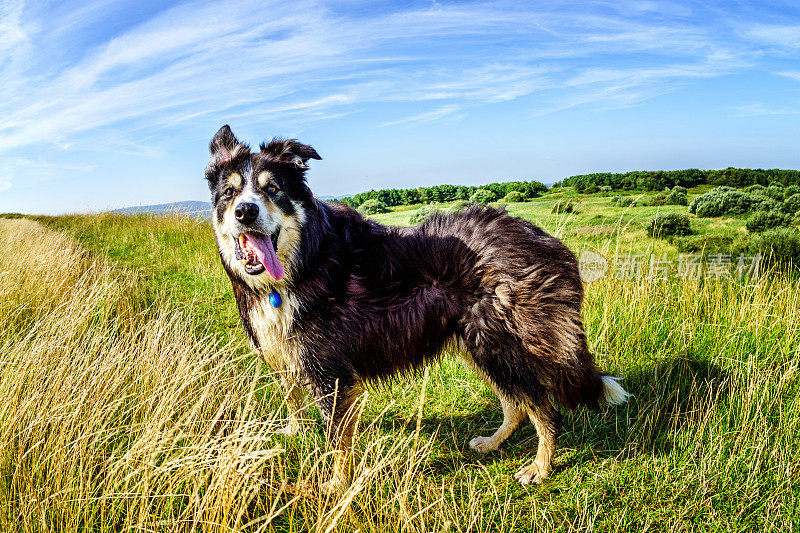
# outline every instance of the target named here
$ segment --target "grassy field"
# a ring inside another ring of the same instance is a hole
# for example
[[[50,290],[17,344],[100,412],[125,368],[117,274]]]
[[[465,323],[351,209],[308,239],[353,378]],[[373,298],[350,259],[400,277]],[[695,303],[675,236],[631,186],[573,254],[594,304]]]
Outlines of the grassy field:
[[[541,486],[521,487],[511,475],[535,454],[536,436],[532,426],[523,427],[497,452],[480,456],[466,446],[473,435],[488,435],[503,419],[492,393],[450,354],[419,378],[371,389],[355,444],[358,456],[353,485],[340,497],[300,496],[285,490],[289,482],[322,480],[330,461],[320,426],[295,439],[274,434],[286,414],[277,381],[249,349],[240,330],[231,290],[220,265],[209,224],[191,219],[97,215],[0,221],[0,451],[0,530],[9,531],[688,531],[797,530],[800,519],[800,381],[800,280],[774,272],[755,280],[604,278],[587,286],[584,315],[590,345],[603,369],[625,377],[625,387],[635,396],[625,406],[596,413],[582,409],[566,414],[552,477]],[[645,238],[643,226],[649,213],[686,207],[612,208],[608,198],[585,197],[577,215],[550,215],[554,197],[508,206],[509,212],[531,219],[560,236],[575,250],[589,248],[606,254],[677,252],[670,243]],[[742,232],[743,221],[734,219],[703,223],[693,219],[697,232]],[[405,224],[413,210],[379,215],[380,220]]]

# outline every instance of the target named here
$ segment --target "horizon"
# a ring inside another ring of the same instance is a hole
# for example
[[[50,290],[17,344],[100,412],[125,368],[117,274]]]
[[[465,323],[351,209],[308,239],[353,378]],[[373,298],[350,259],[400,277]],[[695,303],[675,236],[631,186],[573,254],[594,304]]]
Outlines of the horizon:
[[[710,6],[694,1],[589,2],[580,6],[559,2],[537,7],[521,7],[510,2],[303,2],[295,3],[106,1],[32,5],[14,0],[0,8],[0,168],[0,212],[62,214],[210,199],[202,172],[208,160],[208,142],[220,126],[228,122],[240,139],[254,145],[273,136],[294,137],[315,147],[324,160],[313,162],[307,176],[315,196],[348,196],[373,189],[422,187],[441,184],[476,185],[499,181],[534,180],[549,184],[577,174],[647,170],[750,168],[800,169],[797,119],[800,114],[800,6],[782,0],[747,7],[730,0]]]

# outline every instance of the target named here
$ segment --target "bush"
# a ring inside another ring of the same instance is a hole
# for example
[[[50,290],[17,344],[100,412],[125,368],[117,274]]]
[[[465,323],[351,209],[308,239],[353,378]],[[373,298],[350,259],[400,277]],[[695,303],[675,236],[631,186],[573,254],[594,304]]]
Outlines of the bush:
[[[587,194],[591,194],[599,192],[600,190],[598,186],[594,184],[589,185],[583,189],[582,193]]]
[[[477,189],[470,198],[470,202],[480,204],[487,204],[496,200],[497,198],[495,193],[487,189]]]
[[[729,252],[733,241],[732,236],[718,235],[689,235],[687,236],[676,236],[671,240],[671,244],[675,246],[679,252],[700,253]]]
[[[677,191],[673,189],[665,198],[665,205],[679,205],[684,206],[688,205],[688,199],[686,193]]]
[[[525,196],[522,192],[516,191],[511,191],[505,196],[503,200],[508,203],[517,202],[522,202],[526,200]]]
[[[432,213],[439,210],[439,205],[432,203],[430,204],[424,205],[417,209],[411,216],[409,220],[409,224],[415,225],[420,223],[427,219]]]
[[[358,211],[364,214],[371,215],[389,212],[387,206],[382,202],[376,199],[370,199],[365,201],[358,207]]]
[[[760,233],[773,228],[788,226],[791,224],[791,217],[778,211],[771,211],[767,212],[759,211],[755,213],[747,220],[746,225],[747,230],[753,233]]]
[[[750,210],[755,211],[767,211],[780,210],[783,205],[779,202],[766,196],[753,195],[752,202]]]
[[[792,215],[793,216],[800,213],[800,192],[787,197],[781,207],[781,210],[788,215]]]
[[[473,204],[465,200],[458,200],[451,205],[447,210],[447,213],[455,213],[465,209]]]
[[[603,185],[601,186],[599,186],[599,191],[603,193],[607,193],[612,191],[613,190],[611,186]]]
[[[796,185],[791,185],[787,187],[786,187],[784,191],[784,198],[787,199],[796,194],[800,194],[800,186]]]
[[[774,261],[790,262],[796,267],[800,267],[800,231],[793,227],[780,227],[774,229],[768,230],[761,234],[754,237],[750,245],[752,249],[759,252],[764,255],[766,259]]]
[[[678,185],[676,185],[672,190],[671,192],[678,193],[685,195],[687,195],[689,190],[685,187]]]
[[[755,201],[753,196],[742,191],[724,186],[720,186],[694,199],[689,205],[688,209],[689,213],[693,213],[700,217],[716,217],[726,215],[737,215],[742,214],[750,210]]]
[[[632,196],[626,196],[622,197],[614,197],[614,204],[620,207],[634,207],[637,205],[636,198]]]
[[[767,196],[775,200],[780,201],[784,200],[784,188],[776,185],[771,185],[764,190],[764,191]]]
[[[559,199],[553,207],[551,211],[552,215],[553,214],[578,213],[577,204],[574,200],[570,199]]]
[[[656,215],[651,219],[646,228],[648,236],[652,237],[681,236],[692,234],[688,216],[678,213],[667,213]]]
[[[744,192],[748,193],[749,194],[760,194],[766,196],[765,192],[766,188],[762,185],[758,184],[754,184],[744,188]]]
[[[660,192],[650,198],[647,205],[656,206],[661,206],[666,205],[667,193],[663,192]]]

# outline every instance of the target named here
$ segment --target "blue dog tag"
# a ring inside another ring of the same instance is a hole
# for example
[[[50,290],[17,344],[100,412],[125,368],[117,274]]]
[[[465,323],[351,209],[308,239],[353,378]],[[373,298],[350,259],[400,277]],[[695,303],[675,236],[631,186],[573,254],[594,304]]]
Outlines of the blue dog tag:
[[[269,295],[269,301],[271,305],[275,308],[279,308],[282,304],[282,300],[280,295],[277,291],[273,290]]]

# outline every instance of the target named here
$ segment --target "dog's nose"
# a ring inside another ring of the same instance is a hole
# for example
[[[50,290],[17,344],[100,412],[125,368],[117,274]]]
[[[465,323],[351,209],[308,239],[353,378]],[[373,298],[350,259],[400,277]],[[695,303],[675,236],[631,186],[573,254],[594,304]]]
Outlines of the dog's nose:
[[[243,202],[236,207],[234,212],[236,220],[243,224],[251,224],[258,216],[259,210],[256,204],[248,202]]]

